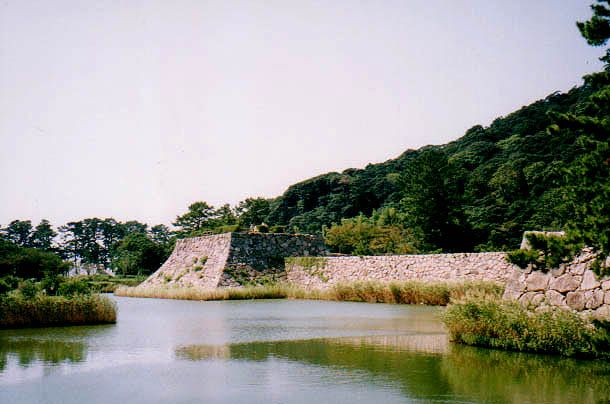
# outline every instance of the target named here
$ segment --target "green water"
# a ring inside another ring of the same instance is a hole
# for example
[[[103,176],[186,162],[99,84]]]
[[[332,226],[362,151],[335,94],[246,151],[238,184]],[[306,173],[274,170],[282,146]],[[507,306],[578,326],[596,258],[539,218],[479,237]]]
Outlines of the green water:
[[[193,403],[197,402],[228,403],[423,403],[431,402],[454,403],[601,403],[610,401],[610,364],[471,348],[449,344],[438,318],[441,309],[430,307],[287,300],[202,302],[125,298],[116,298],[120,320],[114,325],[0,331],[0,403]]]

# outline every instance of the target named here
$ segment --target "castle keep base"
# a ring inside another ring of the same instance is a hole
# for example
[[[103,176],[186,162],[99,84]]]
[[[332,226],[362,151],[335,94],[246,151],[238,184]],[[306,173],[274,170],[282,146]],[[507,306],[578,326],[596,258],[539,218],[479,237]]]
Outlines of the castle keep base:
[[[263,276],[281,280],[284,275],[284,258],[294,256],[326,255],[326,249],[320,237],[305,235],[249,233],[226,233],[215,235],[182,239],[178,240],[175,248],[168,260],[159,269],[140,285],[140,287],[195,287],[209,289],[219,287],[238,286],[258,281]]]

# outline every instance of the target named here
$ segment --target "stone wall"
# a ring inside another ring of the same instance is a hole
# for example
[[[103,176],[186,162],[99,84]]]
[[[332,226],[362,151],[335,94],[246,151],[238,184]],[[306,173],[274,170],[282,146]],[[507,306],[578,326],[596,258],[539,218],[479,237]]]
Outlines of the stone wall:
[[[162,286],[180,286],[184,287],[193,286],[205,288],[215,288],[218,284],[230,252],[231,238],[231,233],[191,238],[177,240],[176,245],[171,255],[159,269],[140,285],[141,287]]]
[[[546,273],[529,269],[516,271],[507,281],[504,297],[506,299],[518,300],[523,304],[537,307],[554,306],[571,309],[584,314],[590,314],[596,317],[610,317],[610,277],[599,279],[590,268],[595,256],[590,249],[586,249],[571,262],[563,265]]]
[[[610,317],[610,277],[598,279],[590,268],[595,257],[590,249],[586,249],[571,262],[545,273],[529,269],[523,270],[507,261],[507,254],[502,252],[415,255],[373,256],[329,256],[320,237],[304,235],[249,233],[226,233],[178,240],[175,249],[162,267],[145,281],[140,287],[163,286],[194,287],[204,288],[231,287],[267,281],[285,280],[295,285],[308,289],[323,289],[342,282],[367,281],[405,281],[414,280],[434,282],[492,281],[506,285],[504,298],[516,300],[524,304],[538,307],[557,306],[592,315]]]
[[[306,288],[327,288],[337,283],[369,280],[384,281],[406,281],[410,280],[431,281],[492,281],[504,284],[519,268],[507,262],[505,253],[491,252],[484,253],[435,254],[421,255],[313,257],[298,258],[287,260],[286,270],[288,282]]]
[[[264,276],[280,280],[285,275],[283,258],[292,256],[325,255],[327,250],[319,237],[304,235],[248,233],[224,233],[224,234],[196,237],[178,240],[173,252],[164,264],[141,285],[141,287],[163,286],[196,287],[209,289],[221,286],[239,286],[243,284],[260,280]]]
[[[259,282],[263,280],[285,280],[285,258],[297,256],[315,256],[326,255],[327,251],[321,238],[315,236],[305,235],[254,233],[232,233],[230,251],[226,262],[224,271],[217,286],[239,286],[245,283]]]

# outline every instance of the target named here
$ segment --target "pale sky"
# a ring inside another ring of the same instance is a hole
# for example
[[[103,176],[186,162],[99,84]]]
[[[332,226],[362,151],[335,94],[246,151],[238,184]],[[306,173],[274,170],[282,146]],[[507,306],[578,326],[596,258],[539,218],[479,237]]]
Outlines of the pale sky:
[[[55,225],[92,216],[168,224],[193,201],[204,200],[215,205],[235,203],[249,196],[276,197],[292,184],[320,174],[383,161],[395,157],[407,149],[454,140],[475,124],[489,125],[493,119],[556,91],[565,91],[581,83],[581,75],[601,69],[601,49],[590,48],[577,32],[575,21],[590,18],[589,0],[314,1],[134,1],[2,0],[0,8],[0,226],[14,219],[49,219]]]

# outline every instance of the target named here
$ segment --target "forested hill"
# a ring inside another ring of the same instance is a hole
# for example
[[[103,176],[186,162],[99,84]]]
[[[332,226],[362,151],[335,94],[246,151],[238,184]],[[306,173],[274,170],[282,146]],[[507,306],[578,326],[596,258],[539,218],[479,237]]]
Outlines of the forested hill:
[[[376,209],[391,207],[404,214],[409,225],[416,226],[430,238],[428,245],[446,250],[466,251],[476,249],[516,248],[523,230],[562,227],[560,210],[562,166],[573,160],[579,149],[575,145],[576,136],[563,133],[550,135],[546,128],[552,124],[552,113],[576,112],[582,110],[593,90],[590,86],[584,85],[564,93],[555,93],[496,120],[489,127],[473,126],[461,138],[445,145],[424,147],[417,150],[408,150],[395,159],[377,164],[371,164],[363,169],[348,169],[340,173],[330,173],[318,176],[290,186],[285,193],[272,201],[268,224],[286,225],[289,229],[318,234],[324,227],[361,214],[369,217]]]

